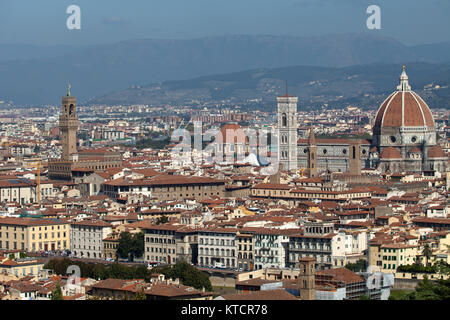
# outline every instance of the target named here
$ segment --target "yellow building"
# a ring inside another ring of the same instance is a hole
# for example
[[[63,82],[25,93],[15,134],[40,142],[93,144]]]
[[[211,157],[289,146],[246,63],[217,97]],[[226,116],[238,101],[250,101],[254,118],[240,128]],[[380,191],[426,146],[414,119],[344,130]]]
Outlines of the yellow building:
[[[13,276],[17,277],[21,277],[29,275],[33,275],[36,276],[40,274],[41,270],[43,270],[44,264],[43,260],[39,260],[35,258],[11,259],[7,257],[0,257],[0,272],[5,275]]]
[[[103,258],[106,259],[110,259],[117,260],[117,250],[119,242],[120,239],[119,234],[111,234],[110,236],[104,239],[103,240]]]
[[[239,206],[239,207],[234,209],[230,216],[230,219],[243,218],[241,217],[250,216],[256,215],[256,212],[249,210],[243,206]]]
[[[418,255],[418,245],[394,244],[385,244],[380,247],[380,254],[382,257],[381,272],[386,273],[395,273],[398,266],[403,265],[407,265],[414,264],[416,260],[416,256]]]
[[[41,251],[65,250],[70,248],[70,226],[69,222],[63,220],[51,219],[25,218],[8,218],[0,218],[0,249],[10,250]]]

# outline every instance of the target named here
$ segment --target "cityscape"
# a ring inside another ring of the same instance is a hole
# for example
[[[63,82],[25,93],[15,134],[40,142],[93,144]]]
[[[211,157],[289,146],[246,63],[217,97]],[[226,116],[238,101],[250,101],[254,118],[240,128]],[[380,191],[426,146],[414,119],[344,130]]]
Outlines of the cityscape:
[[[7,86],[0,90],[0,300],[148,300],[210,301],[211,307],[216,301],[389,300],[449,300],[450,279],[450,129],[449,52],[442,49],[442,61],[425,61],[413,58],[338,66],[294,68],[270,65],[259,69],[253,67],[225,72],[180,76],[179,80],[137,81],[132,85],[99,90],[92,96],[76,76],[64,71],[65,81],[58,84],[58,95],[52,90],[38,93],[35,99],[54,103],[27,102],[37,89],[24,88],[23,101]],[[268,306],[260,303],[245,314],[266,315]],[[18,62],[0,57],[0,71]],[[190,305],[179,314],[201,314]],[[212,317],[216,309],[203,311]]]

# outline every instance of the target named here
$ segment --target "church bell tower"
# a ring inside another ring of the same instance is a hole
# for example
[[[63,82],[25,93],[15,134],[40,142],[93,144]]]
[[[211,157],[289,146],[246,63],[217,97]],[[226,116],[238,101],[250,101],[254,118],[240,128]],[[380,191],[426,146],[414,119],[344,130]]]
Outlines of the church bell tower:
[[[315,138],[313,126],[311,124],[311,126],[308,139],[308,170],[309,178],[312,178],[317,176],[317,153],[316,140]]]
[[[284,170],[293,170],[297,169],[297,139],[298,141],[297,132],[297,109],[298,97],[290,96],[287,94],[277,98],[278,135],[278,156],[279,162]]]
[[[61,114],[59,118],[59,127],[61,138],[62,148],[62,152],[61,159],[66,161],[71,160],[77,153],[76,141],[78,126],[78,117],[76,111],[76,97],[71,96],[70,89],[70,85],[69,83],[67,94],[66,96],[62,97],[62,110]]]

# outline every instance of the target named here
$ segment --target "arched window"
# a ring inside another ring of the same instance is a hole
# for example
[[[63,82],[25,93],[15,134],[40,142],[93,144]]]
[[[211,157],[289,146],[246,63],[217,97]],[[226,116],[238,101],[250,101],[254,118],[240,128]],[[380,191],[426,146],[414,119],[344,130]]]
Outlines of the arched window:
[[[283,113],[282,116],[282,126],[285,127],[287,126],[287,117],[285,113]]]

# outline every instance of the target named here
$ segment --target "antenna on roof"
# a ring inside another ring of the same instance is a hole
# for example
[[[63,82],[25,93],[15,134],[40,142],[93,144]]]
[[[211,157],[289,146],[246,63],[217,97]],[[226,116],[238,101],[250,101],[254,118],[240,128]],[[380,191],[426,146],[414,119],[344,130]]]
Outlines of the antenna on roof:
[[[286,92],[286,96],[288,96],[288,82],[289,81],[285,80],[285,86]]]

